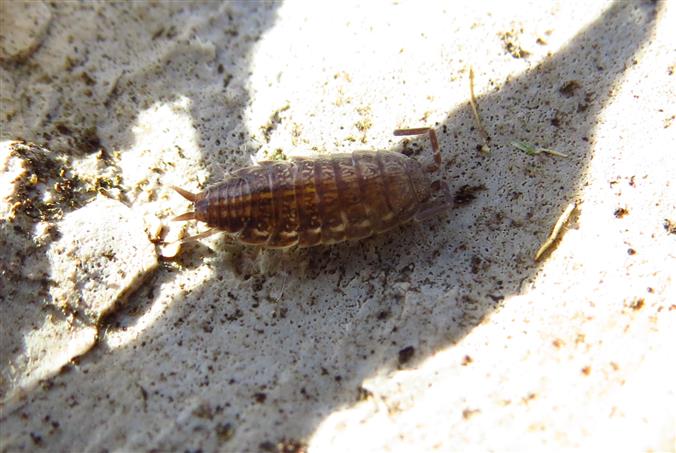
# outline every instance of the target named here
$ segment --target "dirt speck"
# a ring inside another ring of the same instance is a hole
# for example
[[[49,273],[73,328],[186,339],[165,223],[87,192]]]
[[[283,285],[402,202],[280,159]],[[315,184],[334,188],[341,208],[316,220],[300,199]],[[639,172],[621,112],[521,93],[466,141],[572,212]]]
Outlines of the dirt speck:
[[[502,41],[504,50],[508,52],[512,57],[518,59],[527,58],[531,53],[522,47],[520,43],[519,36],[524,30],[512,30],[507,32],[499,33],[498,35]]]
[[[361,386],[360,385],[357,389],[357,396],[356,400],[359,401],[365,401],[373,397],[373,393],[369,390]]]
[[[480,413],[480,410],[476,409],[473,409],[465,408],[462,413],[463,417],[463,419],[467,420],[471,418],[471,417]]]
[[[413,356],[414,356],[415,352],[415,348],[412,346],[407,346],[399,351],[398,356],[398,361],[400,365],[403,365],[410,361]]]
[[[629,214],[629,210],[625,208],[617,208],[614,212],[614,216],[619,219],[620,219],[624,217]]]
[[[559,91],[562,95],[566,97],[570,97],[574,96],[576,91],[582,87],[579,82],[575,80],[569,80],[562,85],[559,89]]]
[[[645,303],[645,299],[643,298],[637,298],[629,304],[629,308],[630,308],[635,311],[637,311],[644,307]]]
[[[215,431],[218,439],[221,443],[229,441],[234,435],[234,429],[231,423],[220,423],[215,427]]]
[[[464,185],[458,189],[454,195],[454,202],[456,206],[462,206],[467,204],[474,200],[477,196],[477,193],[481,191],[486,190],[486,186],[482,184],[483,185],[470,186],[472,185]]]
[[[269,120],[267,124],[262,127],[262,131],[265,139],[269,142],[273,132],[277,127],[283,120],[281,113],[282,113],[290,108],[288,104],[274,111],[271,115]]]

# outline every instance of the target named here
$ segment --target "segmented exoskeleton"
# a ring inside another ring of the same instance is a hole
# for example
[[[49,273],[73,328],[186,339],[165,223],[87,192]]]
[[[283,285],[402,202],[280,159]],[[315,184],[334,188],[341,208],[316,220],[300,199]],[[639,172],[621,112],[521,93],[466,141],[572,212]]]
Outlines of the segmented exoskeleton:
[[[390,229],[412,219],[422,220],[449,208],[451,203],[447,186],[439,182],[435,189],[442,191],[442,197],[432,198],[433,184],[426,174],[440,168],[441,156],[435,132],[430,128],[396,130],[394,135],[408,135],[429,134],[434,154],[433,160],[427,166],[398,152],[384,151],[359,151],[349,154],[338,154],[317,158],[293,158],[289,161],[262,162],[258,165],[242,168],[230,174],[222,181],[196,194],[174,187],[176,191],[194,204],[194,211],[178,216],[175,220],[198,220],[206,223],[212,229],[188,239],[202,238],[219,231],[225,231],[237,242],[271,248],[283,248],[296,245],[304,247],[361,239]]]

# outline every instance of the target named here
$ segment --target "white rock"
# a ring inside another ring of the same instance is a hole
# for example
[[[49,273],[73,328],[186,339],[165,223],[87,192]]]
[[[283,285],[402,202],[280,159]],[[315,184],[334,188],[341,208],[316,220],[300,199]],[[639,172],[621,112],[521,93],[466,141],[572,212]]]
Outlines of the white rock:
[[[38,48],[46,33],[52,17],[49,7],[42,2],[3,2],[0,18],[0,60],[20,59],[28,56]]]
[[[116,304],[122,302],[129,293],[135,290],[156,267],[158,263],[154,247],[147,238],[143,220],[134,215],[132,211],[121,203],[99,195],[96,200],[84,207],[66,215],[58,225],[61,238],[51,246],[47,252],[52,271],[52,279],[55,283],[50,292],[56,305],[67,312],[72,311],[83,315],[92,322],[96,322]]]

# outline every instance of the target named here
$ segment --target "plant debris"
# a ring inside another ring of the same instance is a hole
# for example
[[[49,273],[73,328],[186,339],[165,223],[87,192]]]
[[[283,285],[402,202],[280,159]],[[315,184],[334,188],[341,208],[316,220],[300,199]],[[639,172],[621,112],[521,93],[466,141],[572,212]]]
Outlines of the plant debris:
[[[527,142],[521,141],[512,141],[511,145],[519,150],[524,152],[529,155],[533,156],[542,153],[546,153],[554,156],[566,158],[569,156],[565,154],[548,148],[538,147]]]
[[[485,154],[490,153],[490,148],[488,144],[490,140],[490,136],[488,134],[485,129],[478,110],[478,106],[475,95],[474,90],[474,72],[471,66],[469,70],[470,94],[470,104],[473,112],[475,123],[483,142],[482,146],[480,147],[480,151]]]
[[[544,254],[559,238],[562,229],[571,216],[571,215],[577,206],[577,204],[573,202],[568,205],[562,214],[557,221],[551,233],[545,242],[541,246],[536,253],[534,257],[535,261],[539,261]]]

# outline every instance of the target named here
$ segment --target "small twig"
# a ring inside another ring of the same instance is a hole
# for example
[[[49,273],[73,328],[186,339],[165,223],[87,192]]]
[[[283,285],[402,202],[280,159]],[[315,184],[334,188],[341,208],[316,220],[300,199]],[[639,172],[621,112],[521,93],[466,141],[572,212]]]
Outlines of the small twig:
[[[551,233],[547,239],[538,250],[535,255],[534,259],[538,262],[543,255],[552,245],[558,238],[560,234],[563,227],[569,219],[572,213],[575,209],[577,205],[573,202],[568,205],[562,214],[557,221]]]
[[[475,95],[474,90],[474,72],[472,67],[469,68],[470,96],[470,103],[473,113],[476,126],[483,141],[483,144],[480,150],[485,153],[490,153],[490,148],[488,144],[490,138],[484,127],[479,113]]]
[[[529,143],[521,141],[512,141],[511,145],[519,150],[524,152],[529,155],[533,156],[544,152],[551,155],[559,157],[567,158],[567,155],[551,149],[539,147],[537,147]]]

